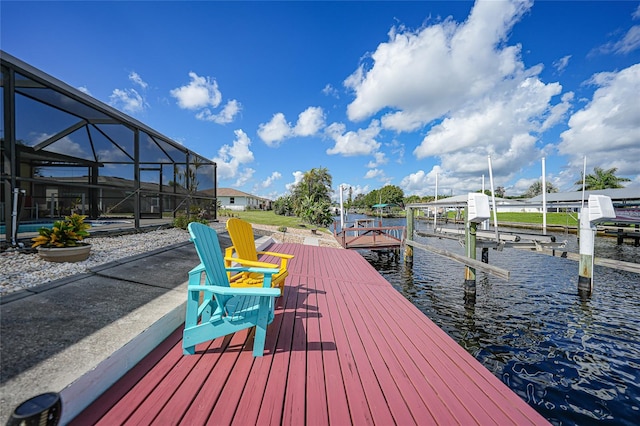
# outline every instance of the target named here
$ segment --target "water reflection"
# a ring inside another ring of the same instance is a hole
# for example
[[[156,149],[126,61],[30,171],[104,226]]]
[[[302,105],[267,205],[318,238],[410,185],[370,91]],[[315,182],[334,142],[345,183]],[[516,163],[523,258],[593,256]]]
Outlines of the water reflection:
[[[464,266],[448,259],[416,248],[412,267],[366,251],[360,252],[401,293],[515,392],[554,424],[560,425],[589,423],[624,425],[638,424],[640,411],[640,275],[597,266],[594,270],[594,291],[590,297],[581,297],[577,290],[578,265],[575,261],[515,249],[489,250],[489,263],[511,271],[511,278],[508,282],[477,270],[475,298],[464,292]],[[595,245],[596,256],[640,263],[640,249],[628,244],[617,246],[615,238],[599,238]],[[463,250],[457,241],[420,238],[418,242],[462,254]],[[571,234],[557,234],[557,240],[567,240],[567,250],[578,252],[577,237]]]

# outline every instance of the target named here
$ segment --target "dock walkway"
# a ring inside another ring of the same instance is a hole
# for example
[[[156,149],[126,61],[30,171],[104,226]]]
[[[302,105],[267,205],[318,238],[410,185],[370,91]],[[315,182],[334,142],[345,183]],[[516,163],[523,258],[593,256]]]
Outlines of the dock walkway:
[[[318,424],[380,424],[505,425],[548,424],[545,419],[485,368],[398,292],[356,251],[295,244],[274,244],[268,250],[294,254],[284,295],[278,301],[275,319],[268,329],[264,357],[252,357],[253,332],[244,331],[197,346],[195,355],[182,356],[181,327],[74,419],[72,425],[155,424]]]

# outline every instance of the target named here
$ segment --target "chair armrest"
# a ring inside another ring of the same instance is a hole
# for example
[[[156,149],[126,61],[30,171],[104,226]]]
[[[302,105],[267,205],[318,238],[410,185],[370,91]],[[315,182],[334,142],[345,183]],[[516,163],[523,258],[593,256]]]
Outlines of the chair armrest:
[[[186,288],[190,291],[208,291],[215,294],[234,296],[271,296],[275,297],[280,296],[280,288],[261,288],[263,287],[249,288],[226,287],[211,285],[190,285]]]
[[[268,255],[277,257],[285,259],[291,259],[295,257],[294,255],[287,254],[275,252],[264,251],[260,251],[256,253],[260,255]]]
[[[203,264],[201,263],[195,267],[191,270],[189,271],[188,275],[195,274],[205,272],[205,269]]]
[[[275,269],[270,267],[269,268],[247,267],[227,267],[226,270],[232,272],[251,272],[258,273],[266,275],[271,275],[279,273],[279,269]]]
[[[249,267],[270,268],[278,268],[278,265],[276,264],[266,262],[254,261],[244,259],[236,258],[225,258],[225,261],[230,261],[238,263]]]

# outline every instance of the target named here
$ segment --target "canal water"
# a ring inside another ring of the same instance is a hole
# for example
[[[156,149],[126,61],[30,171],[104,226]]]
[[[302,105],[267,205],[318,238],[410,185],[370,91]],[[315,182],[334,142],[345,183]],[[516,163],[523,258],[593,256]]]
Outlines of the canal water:
[[[477,270],[476,300],[464,299],[464,266],[447,258],[415,248],[413,268],[406,266],[403,260],[363,250],[361,254],[401,293],[509,387],[553,424],[560,425],[608,424],[613,425],[640,425],[640,275],[597,266],[594,270],[594,291],[590,298],[581,297],[577,292],[578,266],[576,261],[517,249],[489,250],[489,263],[510,271],[510,280],[503,280]],[[640,249],[629,244],[617,246],[615,238],[596,237],[595,256],[640,263]],[[456,240],[416,237],[416,241],[464,255],[464,248]],[[577,238],[573,234],[557,233],[557,241],[567,240],[567,251],[578,252]],[[383,226],[405,225],[404,219],[383,219]],[[416,230],[432,231],[431,225],[418,220]]]

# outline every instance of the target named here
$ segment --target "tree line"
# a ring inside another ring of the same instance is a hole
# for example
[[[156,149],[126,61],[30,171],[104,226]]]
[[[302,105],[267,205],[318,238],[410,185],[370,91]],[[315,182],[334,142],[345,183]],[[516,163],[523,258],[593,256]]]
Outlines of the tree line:
[[[289,194],[281,197],[274,201],[273,206],[274,212],[279,215],[296,216],[309,224],[327,227],[333,222],[332,193],[332,177],[327,168],[321,167],[312,169],[304,173],[302,179],[292,187]],[[344,201],[345,208],[351,209],[371,210],[375,204],[395,205],[402,209],[407,204],[432,202],[436,197],[412,195],[405,197],[403,190],[395,185],[386,185],[379,189],[375,189],[366,194],[357,194],[354,198],[352,189],[348,187],[346,199]],[[622,183],[631,179],[616,177],[617,167],[606,170],[595,166],[594,173],[586,175],[584,181],[586,190],[593,190],[623,187]],[[540,180],[533,183],[524,194],[514,198],[530,198],[542,193],[542,182]],[[558,188],[550,182],[546,182],[547,193],[558,192]],[[505,197],[504,187],[498,187],[495,191],[497,197]],[[582,187],[583,179],[574,183]],[[438,195],[439,200],[447,195]],[[491,191],[485,191],[489,196]]]

